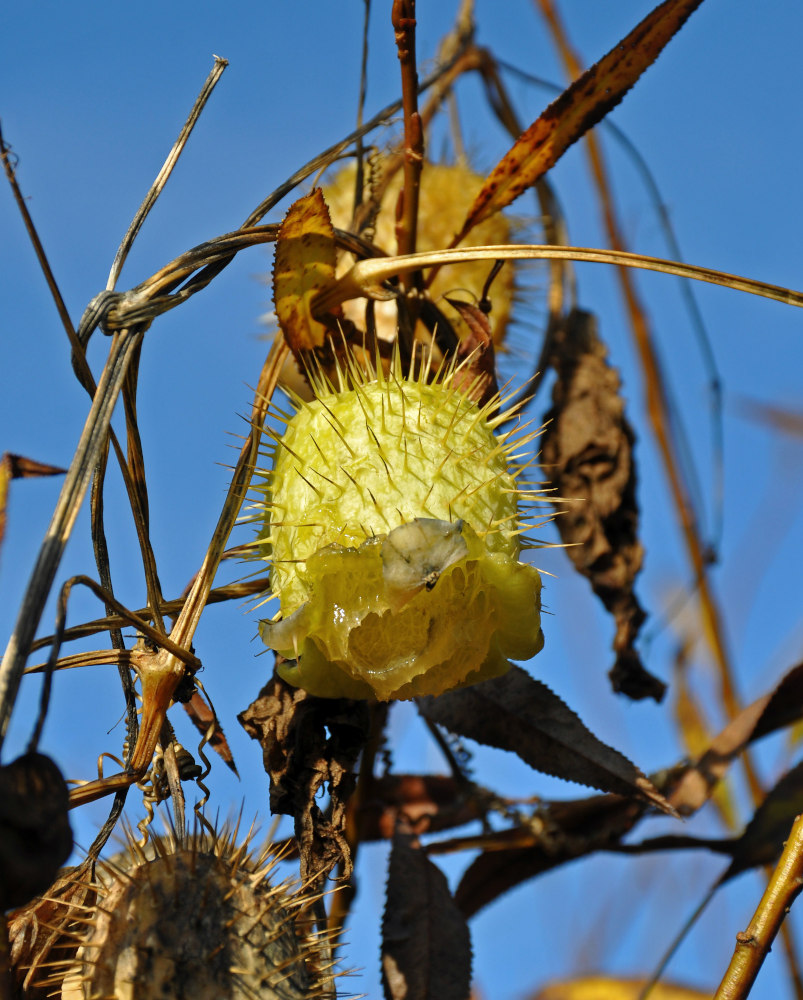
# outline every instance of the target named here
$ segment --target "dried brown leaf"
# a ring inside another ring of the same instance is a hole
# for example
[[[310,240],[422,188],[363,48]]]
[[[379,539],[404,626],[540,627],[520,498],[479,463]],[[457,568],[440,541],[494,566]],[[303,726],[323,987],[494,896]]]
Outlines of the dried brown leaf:
[[[343,861],[346,875],[350,874],[350,854],[345,837],[346,803],[354,787],[353,767],[368,735],[369,713],[365,702],[342,699],[323,699],[291,686],[275,674],[257,698],[238,718],[248,734],[262,745],[264,767],[270,778],[270,811],[294,816],[303,877],[316,876]],[[329,793],[329,808],[325,814],[316,803],[316,796],[324,785]]]
[[[483,838],[486,848],[465,871],[455,893],[455,902],[468,918],[511,889],[555,867],[618,842],[644,814],[645,807],[641,802],[612,795],[602,795],[569,802],[553,803],[538,812],[543,824],[544,833],[530,833],[533,843],[529,846],[508,847],[512,843],[521,843],[523,831],[518,829],[508,830]]]
[[[238,774],[231,750],[224,732],[214,711],[201,692],[196,690],[183,706],[193,725],[201,736],[205,737],[212,725],[212,734],[207,741],[223,761],[234,773]]]
[[[24,905],[50,885],[72,850],[73,840],[68,816],[69,794],[64,778],[55,763],[48,756],[30,751],[0,768],[0,911]]]
[[[386,901],[382,930],[382,976],[386,1000],[469,1000],[471,979],[471,945],[468,927],[449,890],[445,876],[427,857],[408,833],[396,832],[390,858]]]
[[[500,677],[435,697],[418,698],[418,704],[421,711],[429,720],[481,743],[514,752],[531,767],[550,775],[626,796],[635,796],[667,812],[674,811],[637,767],[620,753],[603,743],[589,731],[574,712],[544,684],[534,679],[521,667],[512,666],[508,673]]]
[[[656,8],[613,49],[580,77],[558,98],[554,101],[522,135],[489,175],[468,213],[462,229],[452,245],[458,244],[475,225],[507,206],[546,173],[572,144],[616,106],[703,0],[667,0]]]
[[[479,802],[467,793],[467,783],[445,775],[391,774],[372,780],[370,799],[361,805],[357,818],[361,840],[391,839],[400,816],[415,834],[441,831],[465,824],[479,818],[483,814]]]
[[[704,754],[692,765],[685,769],[666,796],[681,815],[689,815],[697,811],[706,801],[733,761],[747,745],[803,717],[803,662],[790,670],[773,691],[761,697],[748,706],[719,733]]]
[[[550,360],[558,375],[553,390],[553,406],[546,417],[548,424],[542,440],[541,464],[558,496],[571,499],[555,522],[575,568],[590,580],[593,590],[613,617],[616,627],[614,642],[616,660],[610,674],[614,689],[635,699],[664,697],[665,685],[645,670],[633,645],[645,616],[633,590],[644,552],[638,538],[638,510],[636,502],[636,469],[633,456],[635,436],[625,416],[618,373],[607,363],[607,351],[597,332],[595,319],[590,313],[573,309],[563,328],[555,332],[554,352]]]

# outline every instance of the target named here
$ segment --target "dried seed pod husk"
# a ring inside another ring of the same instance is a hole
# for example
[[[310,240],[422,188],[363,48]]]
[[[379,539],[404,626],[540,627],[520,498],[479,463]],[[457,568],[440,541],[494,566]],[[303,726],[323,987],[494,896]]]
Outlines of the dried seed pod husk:
[[[144,850],[131,839],[125,852],[109,862],[98,862],[95,878],[96,899],[91,907],[82,907],[80,918],[64,927],[62,952],[71,941],[72,953],[41,971],[38,986],[60,991],[61,1000],[143,1000],[158,997],[172,1000],[244,1000],[257,996],[271,1000],[301,1000],[321,995],[331,984],[331,976],[320,975],[321,943],[310,934],[309,895],[268,879],[278,859],[269,846],[254,855],[246,843],[236,846],[234,837],[225,832],[212,836],[201,832],[178,841],[175,837],[152,838]]]
[[[438,163],[426,162],[421,173],[416,247],[421,252],[440,250],[450,245],[476,195],[482,187],[483,178],[464,163]],[[390,254],[396,247],[396,208],[403,181],[402,171],[396,171],[385,185],[382,174],[387,161],[381,155],[370,163],[366,172],[366,189],[363,196],[363,211],[374,214],[373,242]],[[489,272],[487,261],[464,263],[441,270],[427,292],[437,302],[457,291],[462,298],[480,300]],[[356,173],[356,166],[352,163],[341,169],[323,189],[334,227],[351,229]],[[504,268],[494,280],[492,322],[494,342],[498,347],[503,341],[512,316],[515,287],[515,270],[513,265]],[[463,246],[474,246],[511,243],[516,239],[515,225],[508,217],[499,213],[476,227],[464,241]],[[398,319],[394,302],[376,302],[375,307],[377,335],[387,341],[395,340]],[[364,305],[352,302],[344,305],[345,315],[360,326],[363,322]],[[460,316],[451,317],[461,338],[470,332]],[[375,187],[381,187],[381,196],[372,204]],[[345,260],[340,264],[338,274],[351,262]]]

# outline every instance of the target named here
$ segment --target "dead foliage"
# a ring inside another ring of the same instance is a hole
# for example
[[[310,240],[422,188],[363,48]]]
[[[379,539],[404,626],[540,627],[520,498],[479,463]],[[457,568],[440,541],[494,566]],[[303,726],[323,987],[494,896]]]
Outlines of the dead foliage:
[[[350,854],[345,835],[346,803],[354,787],[354,767],[368,734],[368,710],[365,703],[317,698],[290,686],[275,673],[257,698],[238,718],[248,734],[262,745],[264,768],[270,779],[270,808],[272,813],[289,815],[294,818],[303,878],[327,872],[342,862],[347,874],[351,868]],[[329,806],[324,812],[315,801],[321,788],[329,794]]]
[[[464,1000],[469,994],[471,979],[471,946],[468,928],[450,893],[445,876],[429,858],[410,834],[400,830],[394,835],[390,857],[385,908],[382,927],[382,975],[386,998],[390,1000]]]
[[[558,375],[553,388],[553,406],[546,416],[547,425],[542,441],[542,464],[551,484],[565,505],[556,521],[567,554],[579,572],[588,578],[594,591],[614,618],[616,661],[610,673],[613,689],[635,699],[650,697],[660,702],[666,686],[644,668],[634,645],[645,614],[634,593],[635,580],[642,564],[643,548],[638,535],[638,510],[636,495],[635,435],[625,415],[618,374],[607,362],[607,350],[597,332],[596,319],[589,313],[575,309],[554,335],[550,363]]]

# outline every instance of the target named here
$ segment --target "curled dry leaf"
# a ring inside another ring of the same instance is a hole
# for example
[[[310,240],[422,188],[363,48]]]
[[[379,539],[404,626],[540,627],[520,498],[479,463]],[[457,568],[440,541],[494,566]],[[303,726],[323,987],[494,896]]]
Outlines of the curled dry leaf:
[[[470,993],[471,969],[471,945],[468,927],[449,890],[445,876],[427,857],[409,834],[399,831],[394,837],[390,859],[386,900],[382,929],[382,979],[387,1000],[468,1000]]]
[[[196,690],[183,706],[193,725],[201,736],[205,737],[212,726],[212,732],[208,742],[230,770],[239,776],[227,738],[213,709],[201,692]]]
[[[264,767],[270,778],[270,806],[272,812],[294,816],[303,879],[327,871],[342,861],[348,875],[350,871],[350,856],[345,838],[346,802],[354,787],[353,767],[368,735],[369,713],[365,702],[343,699],[323,699],[309,695],[303,689],[292,687],[275,674],[255,701],[237,717],[248,734],[262,745]],[[325,814],[316,803],[316,795],[325,784],[329,795],[329,808]]]
[[[336,263],[336,247],[334,231],[322,190],[316,189],[292,204],[281,226],[277,237],[273,275],[275,311],[283,336],[293,355],[295,366],[288,360],[283,370],[282,379],[305,397],[309,389],[309,374],[321,370],[333,383],[337,385],[337,359],[341,359],[344,371],[348,366],[345,359],[351,354],[360,357],[367,338],[362,334],[352,336],[355,326],[336,309],[313,312],[313,300],[322,289],[334,282]],[[346,341],[350,341],[350,352],[345,349]]]
[[[618,373],[607,363],[607,350],[598,335],[593,315],[574,309],[562,330],[556,331],[551,362],[558,375],[553,390],[553,407],[545,418],[549,421],[543,437],[541,460],[557,496],[567,499],[567,509],[555,519],[568,555],[579,572],[585,575],[617,626],[613,645],[617,657],[610,674],[614,689],[638,700],[649,696],[660,702],[666,686],[645,670],[633,645],[645,615],[633,591],[634,583],[641,566],[643,550],[637,536],[636,471],[633,454],[635,436],[625,416]]]
[[[494,342],[488,314],[477,306],[448,297],[448,302],[459,314],[470,332],[467,336],[461,339],[457,351],[458,368],[452,384],[475,402],[479,407],[483,407],[498,394],[496,371]]]
[[[599,795],[579,800],[551,803],[538,811],[539,827],[531,823],[531,830],[512,829],[489,835],[484,839],[484,850],[466,869],[455,893],[455,901],[467,918],[513,888],[553,868],[618,842],[642,818],[646,807],[642,802],[613,795]],[[519,843],[530,840],[525,846],[508,846]]]
[[[273,275],[275,310],[284,336],[297,361],[303,368],[305,355],[323,346],[328,328],[312,315],[311,302],[315,293],[334,278],[336,261],[334,233],[327,207],[320,189],[316,189],[292,204],[279,230],[276,247]]]
[[[616,46],[572,84],[560,97],[556,99],[520,137],[487,178],[468,213],[464,225],[452,245],[457,245],[475,225],[507,206],[545,174],[571,145],[615,107],[643,73],[655,60],[668,42],[703,0],[667,0],[657,7]]]
[[[673,815],[674,810],[636,766],[623,755],[595,737],[572,710],[544,684],[534,679],[522,668],[514,665],[506,675],[470,687],[449,692],[437,697],[418,698],[418,704],[421,711],[429,720],[481,743],[514,752],[531,767],[547,774],[625,796],[635,796]]]
[[[0,768],[0,911],[24,905],[47,888],[71,853],[73,841],[68,815],[69,793],[61,772],[50,758],[40,753],[29,752]]]

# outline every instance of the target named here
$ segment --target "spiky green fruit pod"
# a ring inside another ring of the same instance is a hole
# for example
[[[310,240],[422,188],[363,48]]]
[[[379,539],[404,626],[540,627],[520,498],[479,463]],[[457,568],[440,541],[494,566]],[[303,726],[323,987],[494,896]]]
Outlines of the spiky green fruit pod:
[[[498,415],[498,398],[481,409],[457,387],[454,370],[429,383],[424,376],[404,378],[396,365],[392,375],[364,379],[354,370],[338,391],[319,384],[312,402],[299,401],[281,437],[268,430],[272,468],[265,476],[259,553],[271,562],[271,588],[280,601],[281,621],[263,621],[260,632],[265,643],[290,661],[278,668],[285,679],[317,696],[389,699],[434,694],[499,675],[509,668],[508,657],[527,659],[542,649],[539,573],[520,561],[520,501],[527,494],[517,486],[513,452],[526,440],[514,432],[494,433],[506,415]]]
[[[302,892],[292,896],[285,885],[272,886],[265,874],[275,865],[275,855],[250,856],[246,845],[235,846],[230,837],[197,835],[181,846],[171,839],[155,838],[145,854],[132,842],[124,856],[102,866],[97,880],[98,898],[81,937],[74,962],[61,975],[61,1000],[153,1000],[247,1000],[256,996],[270,1000],[306,1000],[326,994],[332,977],[320,977],[314,964],[321,955],[298,921],[308,903]],[[299,921],[308,931],[310,920]],[[58,984],[58,973],[50,981]]]

